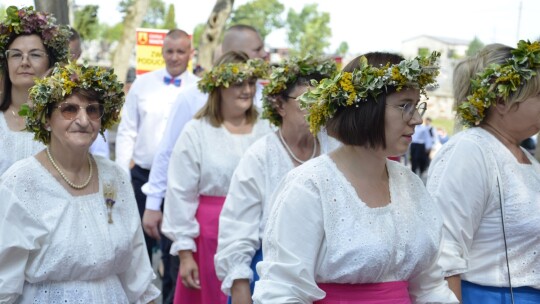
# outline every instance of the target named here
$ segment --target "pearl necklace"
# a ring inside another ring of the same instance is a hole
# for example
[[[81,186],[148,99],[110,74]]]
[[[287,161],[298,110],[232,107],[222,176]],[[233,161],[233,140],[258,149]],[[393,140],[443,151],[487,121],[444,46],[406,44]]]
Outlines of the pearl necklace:
[[[306,162],[299,159],[299,158],[295,156],[291,149],[287,144],[284,139],[282,135],[281,128],[280,130],[279,128],[278,133],[280,140],[284,146],[291,157],[297,162],[301,164],[305,163]],[[306,160],[306,161],[311,159],[315,157],[317,149],[317,138],[314,138],[313,152],[309,159]]]
[[[93,168],[90,156],[88,153],[88,161],[90,173],[87,179],[83,184],[79,185],[76,184],[70,181],[64,173],[59,167],[56,163],[50,152],[50,148],[48,146],[46,150],[48,158],[53,166],[58,172],[67,184],[71,187],[79,190],[85,188],[90,182],[92,178],[93,174]]]

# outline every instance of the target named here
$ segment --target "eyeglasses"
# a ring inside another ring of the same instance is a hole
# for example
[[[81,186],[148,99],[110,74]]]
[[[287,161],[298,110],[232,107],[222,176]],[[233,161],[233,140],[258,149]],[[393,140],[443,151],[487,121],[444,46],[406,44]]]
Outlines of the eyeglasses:
[[[402,119],[405,121],[410,121],[413,117],[415,113],[417,110],[421,118],[425,113],[427,109],[427,103],[425,102],[421,102],[416,105],[415,107],[413,103],[409,102],[401,105],[386,104],[387,106],[391,106],[402,110]]]
[[[19,50],[6,50],[5,54],[8,61],[16,63],[19,63],[23,61],[24,55],[26,55],[27,59],[28,60],[33,63],[39,63],[43,61],[48,56],[46,52],[41,50],[33,50],[27,53],[25,53]]]
[[[284,97],[287,97],[289,99],[298,100],[296,99],[300,96],[295,97],[287,95]]]
[[[89,104],[85,107],[75,104],[67,102],[64,102],[57,106],[57,107],[64,118],[68,120],[73,120],[77,116],[80,109],[85,109],[87,115],[90,119],[95,121],[100,120],[104,113],[104,108],[102,104],[98,103],[93,103]]]

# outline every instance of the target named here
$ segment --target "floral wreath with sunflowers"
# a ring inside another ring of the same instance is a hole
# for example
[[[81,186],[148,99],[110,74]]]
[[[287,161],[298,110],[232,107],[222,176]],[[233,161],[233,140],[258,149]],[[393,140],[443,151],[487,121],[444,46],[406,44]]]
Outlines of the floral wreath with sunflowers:
[[[337,69],[335,61],[331,59],[315,58],[309,55],[303,58],[292,58],[285,61],[278,66],[273,68],[270,77],[270,83],[263,88],[263,110],[262,117],[268,120],[277,127],[281,125],[282,120],[275,106],[277,100],[276,97],[287,89],[289,85],[296,82],[299,77],[313,75],[319,75],[325,78],[331,77],[336,73]]]
[[[2,62],[5,57],[6,48],[10,40],[15,35],[25,35],[36,34],[40,36],[43,41],[43,44],[52,50],[53,54],[59,62],[67,62],[68,58],[68,47],[70,32],[66,26],[56,24],[56,20],[50,13],[35,11],[32,6],[26,7],[19,9],[14,6],[9,6],[6,10],[6,14],[5,18],[0,24],[0,70],[3,70]]]
[[[506,102],[510,94],[514,92],[527,81],[538,74],[534,71],[540,67],[540,41],[531,42],[522,40],[518,42],[517,48],[511,51],[512,55],[504,64],[492,64],[486,68],[483,72],[479,73],[471,80],[472,94],[467,97],[467,101],[460,104],[457,109],[457,112],[462,124],[469,127],[476,126],[484,119],[487,109],[494,104],[501,98]]]
[[[30,89],[29,96],[29,102],[31,105],[26,104],[22,106],[19,115],[26,117],[26,130],[34,133],[34,139],[42,142],[47,145],[50,141],[50,132],[45,129],[48,105],[62,102],[71,95],[74,89],[81,89],[94,91],[99,94],[99,102],[103,104],[104,108],[104,113],[101,119],[101,126],[100,133],[103,134],[106,129],[111,127],[119,121],[121,109],[125,99],[124,97],[123,86],[117,79],[116,74],[112,71],[101,67],[93,66],[79,65],[71,61],[68,65],[62,66],[57,62],[50,76],[40,79],[35,80],[35,85]]]
[[[436,61],[440,56],[440,52],[433,52],[429,57],[416,57],[410,60],[404,60],[397,64],[392,65],[388,63],[383,66],[376,67],[369,64],[367,58],[363,56],[359,58],[359,68],[351,72],[340,72],[332,78],[323,79],[320,83],[313,81],[314,89],[308,91],[300,96],[301,106],[309,111],[307,117],[310,126],[310,130],[314,135],[320,130],[321,126],[325,125],[328,119],[332,117],[340,107],[357,106],[362,102],[366,102],[368,97],[376,99],[378,95],[386,91],[387,86],[394,86],[398,92],[405,87],[419,89],[421,94],[427,97],[426,90],[427,86],[436,87],[436,78],[440,72]]]
[[[267,78],[269,68],[267,63],[261,59],[250,59],[245,62],[220,64],[216,66],[202,76],[198,83],[198,88],[205,93],[209,93],[220,87],[228,88],[231,84],[240,83],[251,78]]]

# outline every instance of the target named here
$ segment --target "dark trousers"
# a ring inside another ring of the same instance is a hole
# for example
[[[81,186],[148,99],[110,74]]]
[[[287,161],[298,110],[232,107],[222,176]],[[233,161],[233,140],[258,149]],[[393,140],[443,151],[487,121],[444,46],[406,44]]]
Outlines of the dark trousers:
[[[136,165],[131,169],[131,179],[134,192],[141,220],[145,210],[146,199],[146,195],[142,191],[142,186],[148,181],[150,170],[144,169]],[[146,245],[149,258],[152,263],[152,259],[153,249],[157,244],[156,240],[147,235],[143,230]]]
[[[172,242],[160,232],[161,236],[160,243],[160,249],[162,253],[162,262],[164,267],[164,271],[162,279],[162,295],[163,303],[169,304],[173,303],[175,289],[179,267],[179,259],[176,257],[169,254]],[[142,191],[142,187],[148,180],[150,171],[135,165],[131,170],[132,185],[134,190],[141,221],[145,210],[146,196]],[[152,260],[153,249],[157,246],[157,241],[148,235],[143,231],[148,254],[151,262]]]
[[[421,174],[427,169],[428,163],[428,155],[426,151],[425,144],[415,143],[411,143],[410,149],[411,163],[411,168],[414,173],[417,173],[417,170],[420,170],[419,174]]]

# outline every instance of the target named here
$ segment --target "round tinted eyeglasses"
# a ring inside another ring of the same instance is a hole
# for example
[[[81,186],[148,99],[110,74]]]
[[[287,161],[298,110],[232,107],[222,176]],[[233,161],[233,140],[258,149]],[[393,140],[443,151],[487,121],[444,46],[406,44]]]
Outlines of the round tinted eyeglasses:
[[[89,104],[85,107],[77,104],[66,102],[64,102],[57,106],[57,107],[64,118],[68,120],[72,120],[76,118],[78,114],[80,109],[84,109],[89,119],[96,121],[101,119],[104,114],[104,108],[102,104],[98,103],[93,103]]]

